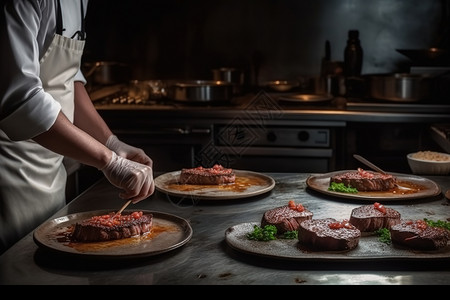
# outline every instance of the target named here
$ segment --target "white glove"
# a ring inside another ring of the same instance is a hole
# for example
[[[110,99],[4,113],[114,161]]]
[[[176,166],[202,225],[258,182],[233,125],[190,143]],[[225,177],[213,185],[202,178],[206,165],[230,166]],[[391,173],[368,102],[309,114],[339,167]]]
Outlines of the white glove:
[[[118,155],[125,158],[137,162],[153,167],[151,158],[147,156],[143,150],[129,145],[119,140],[116,135],[111,135],[108,139],[105,145],[108,148],[113,151]]]
[[[153,178],[153,171],[151,167],[125,158],[117,155],[114,151],[110,161],[102,170],[102,171],[111,184],[123,190],[119,195],[123,199],[131,200],[134,204],[150,196],[154,192],[155,188]]]

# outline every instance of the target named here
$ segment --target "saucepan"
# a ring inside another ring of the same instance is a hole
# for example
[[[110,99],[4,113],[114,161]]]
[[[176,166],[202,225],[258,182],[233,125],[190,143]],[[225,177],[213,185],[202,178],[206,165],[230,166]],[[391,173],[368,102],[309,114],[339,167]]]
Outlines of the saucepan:
[[[369,97],[371,98],[390,101],[401,102],[414,102],[427,99],[430,94],[431,80],[431,76],[427,74],[393,73],[395,74],[381,74],[367,75]]]
[[[95,62],[91,62],[83,64],[83,72],[86,78],[90,83],[100,85],[110,85],[114,84],[125,83],[130,80],[131,73],[131,69],[129,65],[124,63],[113,61],[99,61]]]
[[[168,98],[178,101],[193,103],[225,102],[227,102],[231,100],[233,96],[233,90],[234,86],[232,83],[224,81],[196,80],[190,80],[186,81],[180,81],[173,84],[168,87]]]

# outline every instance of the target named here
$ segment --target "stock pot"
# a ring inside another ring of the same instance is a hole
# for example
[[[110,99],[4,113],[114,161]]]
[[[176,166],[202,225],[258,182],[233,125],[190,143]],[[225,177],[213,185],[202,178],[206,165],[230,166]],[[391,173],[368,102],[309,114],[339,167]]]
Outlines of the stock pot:
[[[393,73],[395,74],[384,74],[368,75],[367,79],[368,81],[368,87],[369,97],[383,100],[401,102],[414,102],[426,99],[429,97],[431,76],[427,74]]]
[[[172,85],[168,87],[168,97],[174,100],[193,103],[218,102],[225,102],[230,101],[233,95],[233,89],[234,85],[232,83],[224,81],[195,80],[194,80],[190,81],[185,81],[177,82]]]

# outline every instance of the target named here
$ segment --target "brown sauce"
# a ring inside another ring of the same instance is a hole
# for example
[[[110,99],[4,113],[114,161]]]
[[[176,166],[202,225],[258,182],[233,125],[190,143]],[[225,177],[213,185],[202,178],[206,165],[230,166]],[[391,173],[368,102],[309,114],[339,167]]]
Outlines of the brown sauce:
[[[80,252],[87,252],[100,251],[107,248],[116,247],[127,245],[136,245],[142,242],[147,241],[153,239],[159,235],[164,232],[175,232],[179,231],[179,228],[173,225],[161,225],[157,224],[152,226],[151,231],[143,235],[127,238],[115,240],[99,242],[76,242],[71,240],[71,236],[74,226],[65,227],[64,229],[57,234],[56,239],[59,242]]]
[[[236,176],[235,183],[230,184],[212,185],[203,185],[181,184],[177,183],[169,184],[167,188],[174,190],[186,192],[187,191],[194,191],[206,189],[210,189],[212,188],[227,191],[238,192],[242,192],[246,190],[252,186],[259,186],[263,185],[267,182],[262,178],[251,176],[242,177]]]

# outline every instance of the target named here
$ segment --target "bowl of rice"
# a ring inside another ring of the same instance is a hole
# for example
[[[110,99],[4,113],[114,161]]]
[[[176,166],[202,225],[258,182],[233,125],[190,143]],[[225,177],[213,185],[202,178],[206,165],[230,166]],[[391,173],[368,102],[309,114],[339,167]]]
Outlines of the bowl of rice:
[[[432,151],[417,151],[419,152],[409,153],[407,156],[408,163],[411,170],[414,174],[427,175],[446,175],[450,174],[450,154]]]

